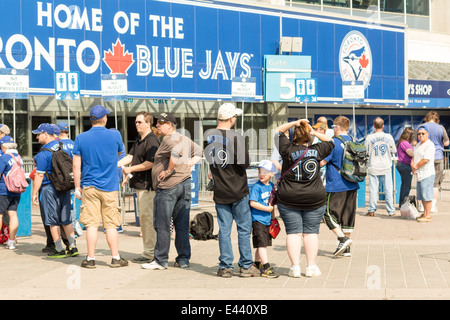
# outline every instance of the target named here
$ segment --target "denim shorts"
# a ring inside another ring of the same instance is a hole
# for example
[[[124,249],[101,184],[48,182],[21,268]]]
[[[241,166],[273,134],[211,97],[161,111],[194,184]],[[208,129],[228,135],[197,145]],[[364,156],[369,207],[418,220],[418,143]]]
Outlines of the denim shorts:
[[[435,178],[435,174],[422,180],[417,182],[416,193],[417,191],[417,200],[428,201],[432,201],[433,199],[433,186]]]
[[[285,224],[286,234],[319,234],[320,224],[326,209],[326,204],[316,209],[307,210],[301,209],[296,209],[282,205],[283,204],[278,203],[277,206],[284,223]]]

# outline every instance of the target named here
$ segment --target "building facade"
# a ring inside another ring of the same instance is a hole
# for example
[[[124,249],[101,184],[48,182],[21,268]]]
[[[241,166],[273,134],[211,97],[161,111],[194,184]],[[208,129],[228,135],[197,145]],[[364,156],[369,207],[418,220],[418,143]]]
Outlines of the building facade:
[[[0,122],[11,127],[23,156],[32,157],[40,148],[30,131],[44,122],[70,121],[72,137],[90,128],[89,109],[96,104],[103,104],[113,111],[107,125],[119,129],[129,150],[136,137],[134,118],[138,111],[148,111],[156,115],[167,110],[177,117],[180,129],[184,129],[197,143],[202,143],[204,131],[216,125],[217,108],[225,101],[234,101],[245,110],[237,122],[237,128],[243,129],[255,161],[260,150],[265,155],[272,147],[272,131],[282,122],[292,118],[307,117],[312,121],[324,115],[330,119],[343,114],[355,119],[356,138],[363,139],[370,132],[373,119],[382,115],[390,132],[397,138],[405,126],[417,126],[430,109],[438,110],[443,124],[450,128],[450,105],[446,97],[450,65],[450,32],[448,24],[449,4],[446,0],[298,1],[275,2],[174,0],[170,1],[102,1],[98,0],[48,1],[4,0],[0,5],[5,18],[0,23],[0,69],[27,70],[29,78],[29,93],[26,99],[0,99]],[[127,83],[127,99],[114,101],[102,96],[102,75],[125,74]],[[80,100],[57,98],[58,72],[76,72],[79,76]],[[298,78],[316,78],[317,100],[307,104],[296,102],[296,82]],[[252,99],[239,99],[232,95],[232,84],[237,79],[252,79],[256,85]],[[348,81],[364,85],[364,100],[351,104],[343,100],[342,87]]]

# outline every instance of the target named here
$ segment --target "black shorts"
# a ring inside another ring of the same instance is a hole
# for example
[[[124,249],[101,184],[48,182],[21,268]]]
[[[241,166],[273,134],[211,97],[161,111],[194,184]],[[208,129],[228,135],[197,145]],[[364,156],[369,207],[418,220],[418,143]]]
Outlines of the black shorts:
[[[272,238],[269,233],[269,227],[271,226],[267,226],[257,221],[252,221],[252,234],[253,246],[254,248],[267,247],[272,245]]]
[[[351,233],[353,230],[355,225],[356,205],[357,189],[353,190],[340,192],[327,192],[327,205],[324,217],[325,222],[330,230],[337,229],[335,228],[340,227],[344,233]]]
[[[0,214],[7,214],[7,211],[17,211],[18,206],[20,201],[20,196],[18,197],[12,197],[5,195],[0,195]]]

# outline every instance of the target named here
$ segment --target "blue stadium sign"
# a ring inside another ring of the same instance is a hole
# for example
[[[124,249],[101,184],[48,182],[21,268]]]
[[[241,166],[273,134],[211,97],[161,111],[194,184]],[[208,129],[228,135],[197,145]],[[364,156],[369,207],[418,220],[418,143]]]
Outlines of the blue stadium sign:
[[[397,25],[368,25],[365,21],[341,18],[284,7],[277,8],[217,1],[120,0],[43,0],[39,1],[19,0],[1,0],[0,5],[0,68],[29,69],[30,95],[55,95],[54,71],[80,72],[80,95],[101,96],[101,74],[123,74],[127,76],[129,97],[158,99],[231,100],[231,87],[233,78],[255,78],[256,87],[255,100],[276,99],[264,86],[264,55],[277,55],[280,38],[280,18],[283,36],[303,38],[303,55],[311,59],[309,77],[317,79],[318,102],[331,102],[342,101],[342,82],[355,77],[367,83],[367,103],[404,103],[406,90],[405,69],[405,27]],[[289,86],[298,76],[278,75],[273,71],[269,80],[272,84]],[[290,99],[295,100],[295,93],[290,92]]]

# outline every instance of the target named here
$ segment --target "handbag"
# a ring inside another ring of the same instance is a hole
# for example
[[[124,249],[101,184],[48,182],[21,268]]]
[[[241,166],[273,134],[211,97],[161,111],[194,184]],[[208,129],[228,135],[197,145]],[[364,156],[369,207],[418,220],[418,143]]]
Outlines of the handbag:
[[[305,155],[308,150],[308,148],[306,148],[304,152],[302,154],[289,169],[284,172],[284,173],[277,181],[274,185],[272,189],[268,200],[268,204],[269,206],[273,206],[277,204],[277,194],[278,186],[280,182],[288,172],[290,172],[302,159]]]
[[[276,239],[281,229],[277,219],[271,219],[271,223],[269,227],[269,233],[273,239]]]

